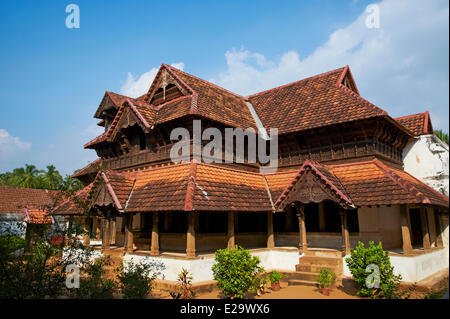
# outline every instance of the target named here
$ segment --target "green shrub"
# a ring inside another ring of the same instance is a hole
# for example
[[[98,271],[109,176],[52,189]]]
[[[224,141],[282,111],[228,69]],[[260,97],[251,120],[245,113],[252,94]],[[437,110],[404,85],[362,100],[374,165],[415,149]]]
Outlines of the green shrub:
[[[259,271],[254,277],[252,285],[250,289],[250,291],[255,293],[259,296],[264,292],[266,285],[268,282],[268,276],[265,275],[263,270]]]
[[[251,255],[248,251],[237,245],[235,249],[223,249],[216,251],[215,258],[216,263],[212,267],[213,276],[216,281],[219,288],[223,294],[231,298],[244,298],[254,282],[254,278],[263,268],[261,267],[259,258]]]
[[[357,294],[362,297],[379,298],[385,298],[390,299],[399,297],[398,290],[399,283],[401,279],[401,275],[394,275],[394,268],[390,262],[389,253],[383,250],[381,242],[375,246],[373,242],[369,242],[369,245],[366,249],[363,243],[359,242],[357,247],[355,249],[351,249],[351,256],[346,258],[346,262],[353,276],[357,289],[359,290]],[[375,265],[379,270],[379,276],[377,276],[373,269],[368,268],[369,265]],[[379,285],[375,284],[377,279],[379,279]],[[375,285],[376,285],[370,289],[370,285]]]
[[[0,235],[0,254],[8,255],[13,253],[18,250],[23,249],[25,246],[25,240],[22,238],[18,236],[14,235]]]
[[[106,273],[105,266],[108,265],[104,258],[98,258],[92,263],[88,264],[83,267],[81,271],[82,275],[80,279],[80,285],[78,289],[74,289],[75,296],[80,299],[109,299],[113,298],[113,295],[116,290],[114,281],[112,279],[108,279],[104,278]]]
[[[336,280],[336,274],[333,273],[330,269],[326,268],[321,268],[319,271],[319,275],[317,279],[317,282],[320,288],[328,288],[332,286]]]
[[[126,267],[122,265],[118,278],[120,285],[120,290],[124,299],[146,299],[152,288],[152,286],[154,281],[164,268],[163,264],[159,262],[142,261],[139,263],[134,263],[132,262],[128,263]]]
[[[280,281],[286,276],[280,273],[275,270],[272,271],[272,272],[268,274],[268,280],[269,280],[271,284],[276,284],[280,282]]]

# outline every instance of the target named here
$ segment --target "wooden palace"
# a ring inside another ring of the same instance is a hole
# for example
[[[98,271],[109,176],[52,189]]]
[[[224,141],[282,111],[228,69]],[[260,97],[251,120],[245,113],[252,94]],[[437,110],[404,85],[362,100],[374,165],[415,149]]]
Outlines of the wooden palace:
[[[294,249],[302,253],[319,248],[341,251],[345,256],[357,242],[381,241],[384,248],[399,254],[409,255],[443,248],[448,224],[448,198],[403,170],[402,151],[408,141],[414,137],[414,129],[390,117],[387,112],[361,97],[348,66],[245,97],[231,92],[163,63],[146,94],[135,99],[107,91],[94,115],[105,132],[83,146],[96,151],[99,159],[72,175],[87,186],[76,195],[89,203],[89,213],[82,212],[72,199],[57,207],[54,213],[83,221],[91,231],[91,242],[101,240],[102,248],[123,247],[124,253],[153,256],[175,256],[179,258],[194,259],[219,249],[239,245],[251,249]],[[259,169],[263,164],[247,160],[230,163],[208,163],[194,160],[194,147],[189,156],[179,163],[171,161],[170,150],[177,141],[170,138],[172,129],[182,127],[193,133],[193,121],[201,119],[202,131],[212,127],[223,131],[227,128],[252,128],[259,132],[273,128],[278,128],[278,168],[276,172],[265,173]]]

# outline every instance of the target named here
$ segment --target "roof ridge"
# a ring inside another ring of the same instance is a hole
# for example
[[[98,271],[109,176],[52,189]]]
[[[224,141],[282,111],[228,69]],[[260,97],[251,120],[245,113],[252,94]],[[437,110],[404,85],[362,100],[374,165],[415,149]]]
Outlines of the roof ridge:
[[[187,185],[185,201],[184,210],[187,211],[194,211],[194,198],[196,186],[197,168],[197,163],[195,159],[193,159],[190,163],[190,169],[188,177],[188,181]]]
[[[246,98],[246,97],[243,96],[226,89],[220,86],[209,81],[203,79],[191,74],[184,71],[176,68],[172,66],[166,65],[167,66],[172,69],[182,73],[186,75],[187,76],[191,77],[200,81],[205,82],[214,87],[221,90],[233,95],[244,100],[245,102]]]
[[[426,111],[427,112],[429,111],[427,110],[424,112],[413,114],[407,115],[405,116],[393,118],[396,120],[400,120],[412,117],[415,117],[421,115],[425,115]]]
[[[119,200],[112,186],[107,177],[105,172],[101,172],[101,175],[104,181],[105,181],[106,187],[112,198],[114,202],[114,203],[119,211],[123,209]]]
[[[303,81],[315,79],[324,76],[329,75],[338,71],[339,70],[343,69],[346,67],[342,67],[336,69],[325,72],[308,77],[292,82],[282,85],[269,89],[250,95],[246,96],[245,99],[247,100],[256,96],[270,92],[270,91],[279,89],[287,87],[291,85],[297,84]]]

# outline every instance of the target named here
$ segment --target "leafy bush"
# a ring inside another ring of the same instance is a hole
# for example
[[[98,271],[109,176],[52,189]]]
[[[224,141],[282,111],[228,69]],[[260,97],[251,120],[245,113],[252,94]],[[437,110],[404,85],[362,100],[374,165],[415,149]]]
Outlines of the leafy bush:
[[[213,276],[216,281],[219,288],[223,293],[225,295],[231,298],[243,298],[249,290],[254,282],[254,278],[263,268],[261,267],[259,258],[251,255],[248,250],[243,249],[242,247],[236,246],[236,249],[223,249],[216,251],[215,258],[216,263],[212,267]]]
[[[74,246],[64,247],[66,257],[62,258],[63,252],[63,247],[53,247],[46,236],[41,237],[37,237],[33,244],[24,253],[16,254],[17,249],[22,250],[26,244],[24,240],[15,236],[7,236],[0,238],[0,298],[7,298],[5,299],[17,298],[21,299],[28,298],[56,298],[67,293],[65,282],[67,277],[66,266],[73,263],[78,264],[82,264],[88,260],[91,251],[82,247]],[[68,237],[73,236],[72,232],[64,235]],[[77,256],[72,252],[77,251]]]
[[[175,299],[192,299],[195,295],[193,290],[192,289],[192,280],[193,278],[186,269],[183,268],[181,272],[179,273],[177,281],[177,291],[169,293],[172,298]]]
[[[369,242],[369,247],[365,248],[364,244],[359,242],[357,247],[355,249],[351,249],[351,256],[346,258],[346,262],[353,276],[356,286],[359,290],[357,294],[362,297],[379,298],[385,298],[390,299],[399,297],[398,290],[399,283],[401,279],[401,275],[394,275],[394,268],[391,264],[388,252],[383,250],[381,242],[375,246],[373,242]],[[376,284],[377,277],[374,271],[369,269],[373,268],[374,264],[379,270],[379,285]],[[375,285],[371,288],[367,286]],[[368,268],[369,264],[373,266]]]
[[[73,290],[77,298],[90,299],[108,299],[113,298],[113,294],[115,291],[115,284],[113,280],[104,278],[106,274],[105,266],[108,265],[104,258],[98,258],[92,263],[88,264],[83,267],[82,271],[82,275],[80,279],[80,284],[79,288]]]
[[[281,279],[285,277],[286,276],[280,273],[275,270],[273,270],[268,276],[268,280],[269,280],[271,284],[278,284],[281,280]]]
[[[336,279],[336,274],[333,273],[330,269],[326,268],[321,268],[319,271],[319,275],[317,279],[317,282],[320,288],[326,288],[331,287],[334,283]]]
[[[125,266],[122,264],[118,278],[120,285],[120,290],[124,299],[146,299],[152,288],[152,286],[154,281],[164,268],[163,264],[159,262],[143,261],[136,263],[131,262]]]

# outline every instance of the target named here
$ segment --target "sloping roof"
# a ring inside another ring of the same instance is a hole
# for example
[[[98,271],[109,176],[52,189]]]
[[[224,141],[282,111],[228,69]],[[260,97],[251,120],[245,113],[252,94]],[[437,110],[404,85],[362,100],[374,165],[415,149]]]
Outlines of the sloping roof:
[[[63,201],[56,207],[55,207],[51,213],[54,215],[78,215],[83,213],[83,208],[81,207],[81,203],[87,200],[93,186],[93,182],[89,184],[82,189],[76,192],[72,197],[67,199]]]
[[[45,209],[33,208],[23,208],[22,212],[24,216],[24,221],[31,224],[50,224],[54,223],[54,221],[51,215],[49,215],[47,210]]]
[[[293,132],[334,124],[378,116],[384,116],[388,113],[359,96],[359,94],[342,84],[342,79],[350,72],[348,66],[344,67],[262,92],[247,97],[257,112],[265,128],[278,128],[278,134]]]
[[[78,170],[78,171],[71,175],[71,178],[75,178],[89,174],[95,174],[99,171],[99,167],[101,164],[101,160],[102,159],[98,158],[96,160],[90,163],[81,169]]]
[[[130,99],[135,100],[135,99],[116,93],[110,91],[106,91],[104,96],[98,108],[95,113],[94,117],[96,118],[100,118],[104,103],[108,100],[117,108],[121,108],[120,107],[126,99]]]
[[[24,207],[35,208],[40,208],[53,205],[57,197],[58,191],[55,191],[43,189],[19,188],[12,187],[6,186],[0,186],[0,213],[20,213]]]
[[[334,165],[325,165],[308,161],[299,169],[264,175],[223,166],[192,162],[172,165],[135,172],[120,172],[108,171],[97,175],[96,181],[83,190],[83,196],[99,187],[105,187],[113,199],[115,207],[124,212],[175,211],[245,211],[258,212],[275,210],[305,171],[310,169],[341,200],[347,203],[346,207],[378,205],[417,204],[427,204],[448,207],[448,197],[444,196],[400,169],[394,168],[376,159],[371,161]],[[58,213],[63,215],[67,211],[72,212],[77,210],[66,202],[58,208]]]
[[[189,74],[173,67],[165,65],[167,68],[193,90],[197,96],[197,114],[208,118],[218,122],[223,123],[232,127],[240,127],[244,129],[249,128],[257,128],[254,120],[246,103],[245,98],[218,86]]]
[[[412,132],[417,136],[428,134],[433,134],[433,130],[431,120],[429,115],[429,111],[426,112],[415,114],[397,118],[394,119]]]

